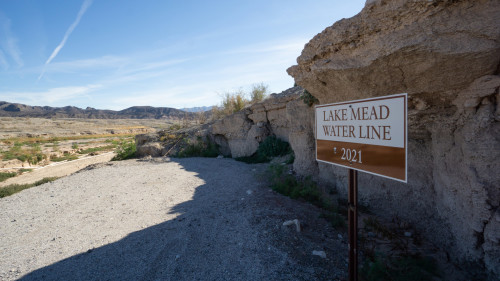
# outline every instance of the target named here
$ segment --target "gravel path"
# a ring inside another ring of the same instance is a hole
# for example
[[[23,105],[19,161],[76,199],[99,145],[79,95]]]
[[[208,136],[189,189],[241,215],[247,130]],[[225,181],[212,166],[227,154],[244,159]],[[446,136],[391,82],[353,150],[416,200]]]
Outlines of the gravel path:
[[[323,220],[318,218],[321,211],[309,204],[296,201],[270,191],[260,175],[267,165],[249,165],[229,159],[188,158],[182,159],[157,158],[148,161],[132,160],[96,165],[56,181],[26,190],[0,200],[0,280],[260,280],[345,280],[347,248],[345,240]],[[283,226],[283,221],[297,219],[301,222],[302,232],[297,232],[294,226]],[[326,251],[326,259],[312,254],[314,250]]]

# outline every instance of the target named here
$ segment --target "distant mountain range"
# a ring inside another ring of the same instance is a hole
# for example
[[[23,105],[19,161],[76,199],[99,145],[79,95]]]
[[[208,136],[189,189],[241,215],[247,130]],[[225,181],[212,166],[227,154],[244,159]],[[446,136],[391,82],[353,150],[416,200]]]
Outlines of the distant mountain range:
[[[165,107],[135,106],[120,111],[108,110],[101,110],[89,107],[83,109],[72,106],[61,107],[39,106],[34,106],[0,101],[0,117],[27,117],[56,118],[78,118],[101,119],[180,119],[185,118],[192,119],[196,117],[196,113],[184,111],[178,109]]]
[[[188,112],[203,112],[211,110],[213,106],[204,106],[200,107],[186,108],[184,108],[180,109],[180,110]]]

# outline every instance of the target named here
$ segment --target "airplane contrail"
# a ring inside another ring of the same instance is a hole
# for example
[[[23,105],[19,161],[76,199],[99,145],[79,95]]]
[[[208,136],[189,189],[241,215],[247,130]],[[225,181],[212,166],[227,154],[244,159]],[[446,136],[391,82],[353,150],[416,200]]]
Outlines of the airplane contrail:
[[[42,78],[46,70],[46,68],[51,61],[56,57],[59,52],[64,46],[68,38],[73,31],[79,23],[82,17],[92,2],[92,0],[85,0],[82,5],[75,20],[69,27],[64,36],[62,40],[52,53],[45,63],[44,67],[42,71],[42,72],[38,78],[38,81]]]

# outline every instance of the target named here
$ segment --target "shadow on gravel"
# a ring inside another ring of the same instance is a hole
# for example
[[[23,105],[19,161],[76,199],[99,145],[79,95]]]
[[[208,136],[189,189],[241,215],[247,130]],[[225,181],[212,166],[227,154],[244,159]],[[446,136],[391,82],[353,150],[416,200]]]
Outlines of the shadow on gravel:
[[[187,170],[198,174],[206,183],[197,187],[192,200],[184,202],[173,207],[170,212],[179,214],[176,218],[130,234],[118,241],[60,261],[27,274],[20,279],[24,281],[31,280],[320,280],[325,278],[325,272],[317,271],[318,266],[332,269],[332,265],[307,253],[308,258],[316,262],[305,261],[305,266],[296,264],[294,257],[285,251],[278,249],[263,229],[276,228],[276,222],[271,223],[262,218],[277,217],[274,221],[281,221],[282,214],[272,210],[277,208],[263,207],[264,211],[255,210],[260,201],[246,193],[251,183],[256,183],[250,166],[234,161],[219,161],[212,159],[200,159],[200,161],[190,161],[182,159],[172,159]],[[231,177],[225,176],[225,171],[239,174]],[[214,168],[210,165],[218,165],[218,173],[214,173]],[[344,274],[337,271],[337,276]],[[328,277],[334,278],[335,274]]]

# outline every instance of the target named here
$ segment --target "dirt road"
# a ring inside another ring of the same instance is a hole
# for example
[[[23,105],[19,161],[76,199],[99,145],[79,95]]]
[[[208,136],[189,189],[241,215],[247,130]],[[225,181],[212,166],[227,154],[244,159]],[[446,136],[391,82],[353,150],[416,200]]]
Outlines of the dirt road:
[[[320,211],[309,204],[289,199],[271,191],[259,175],[267,168],[263,164],[249,165],[229,159],[214,159],[198,158],[178,159],[158,158],[149,161],[133,160],[101,164],[56,181],[26,190],[0,200],[0,280],[260,280],[343,280],[346,276],[346,262],[347,246],[344,239],[323,220],[318,218]],[[301,232],[297,232],[294,226],[283,226],[283,221],[298,219],[301,223]],[[326,258],[311,254],[314,250],[325,251]]]
[[[26,173],[6,180],[0,183],[0,187],[5,186],[12,184],[28,184],[33,183],[47,177],[63,177],[69,175],[78,171],[90,165],[106,162],[110,161],[114,156],[114,152],[109,152],[94,156],[90,156],[75,160],[71,161],[60,162],[56,162],[46,166],[34,169],[32,172]]]

